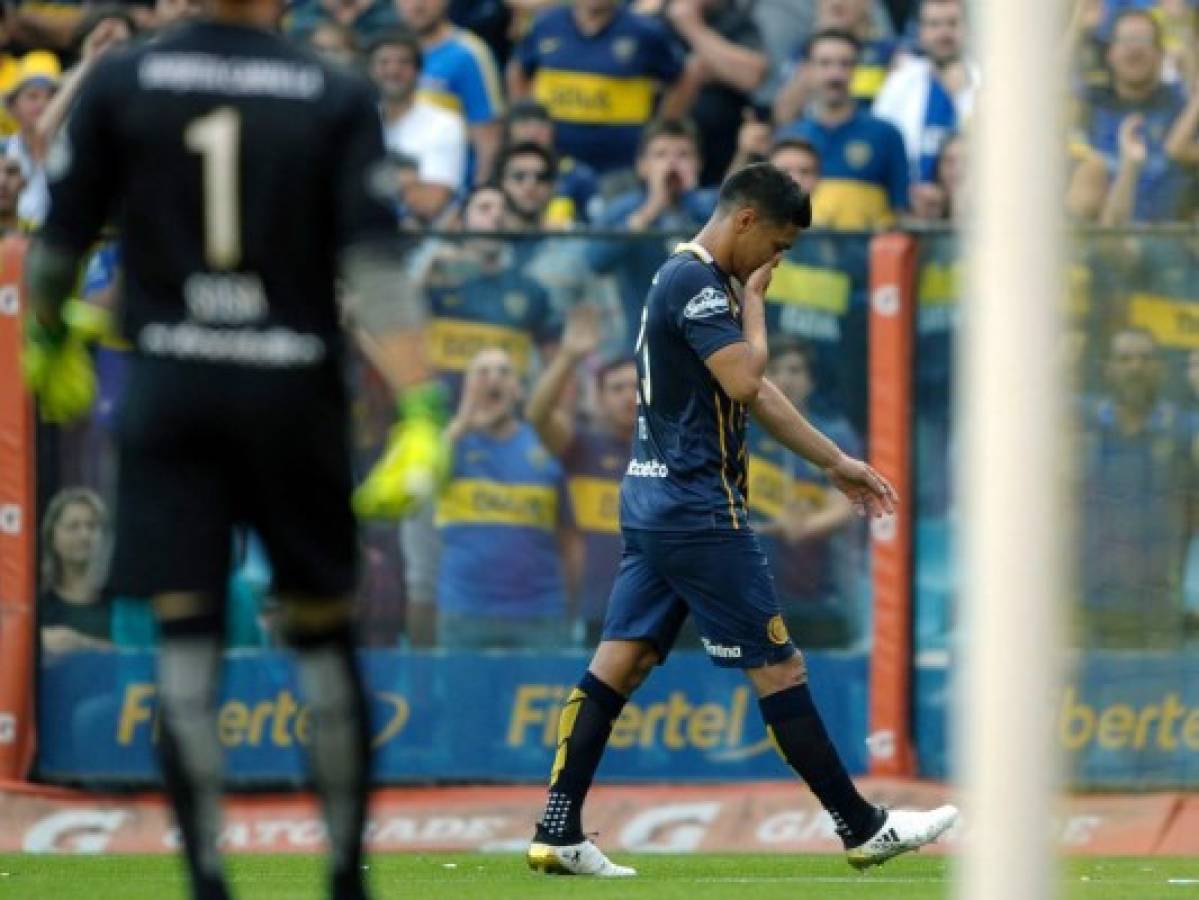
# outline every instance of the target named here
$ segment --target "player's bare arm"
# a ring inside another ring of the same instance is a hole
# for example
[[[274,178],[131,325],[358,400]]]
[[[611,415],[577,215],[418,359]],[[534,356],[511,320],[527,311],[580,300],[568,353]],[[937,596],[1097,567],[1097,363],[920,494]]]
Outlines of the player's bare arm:
[[[768,358],[765,316],[765,296],[774,269],[781,259],[781,254],[777,254],[753,272],[746,282],[741,300],[744,341],[731,344],[715,352],[704,361],[728,396],[740,403],[749,403],[760,391]]]
[[[866,463],[845,454],[835,443],[813,426],[769,379],[763,379],[759,393],[749,404],[752,414],[773,437],[789,449],[823,469],[837,488],[846,495],[861,514],[876,516],[893,513],[898,499],[894,489],[886,479]]]

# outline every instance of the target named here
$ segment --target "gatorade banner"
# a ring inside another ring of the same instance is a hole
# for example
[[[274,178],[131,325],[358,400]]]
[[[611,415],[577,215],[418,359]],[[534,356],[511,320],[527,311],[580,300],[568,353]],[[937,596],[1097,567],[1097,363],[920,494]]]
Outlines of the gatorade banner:
[[[598,785],[588,801],[588,827],[599,831],[607,851],[683,853],[718,852],[838,853],[842,848],[830,818],[797,780],[756,784],[668,787]],[[395,788],[375,793],[364,835],[371,853],[448,851],[522,852],[543,809],[544,791],[539,787]],[[180,839],[161,798],[108,797],[28,788],[10,792],[0,789],[0,852],[59,853],[177,853]],[[1108,795],[1071,798],[1048,828],[1065,854],[1195,855],[1199,852],[1199,806],[1176,793],[1137,797]],[[223,848],[232,853],[315,853],[324,850],[324,830],[314,800],[306,796],[231,797],[220,840]],[[891,806],[932,807],[956,799],[943,785],[868,779],[860,785],[868,797]],[[959,824],[923,853],[952,853],[970,833],[969,810]],[[862,879],[846,867],[845,881]],[[523,869],[523,860],[512,858],[510,865]]]
[[[456,780],[541,782],[549,775],[560,708],[585,668],[588,656],[581,653],[432,653],[369,651],[360,655],[372,707],[376,781],[386,783]],[[703,654],[679,652],[653,674],[617,720],[602,770],[604,777],[621,780],[688,780],[779,779],[789,772],[767,739],[750,682],[736,672],[716,670]],[[107,784],[151,784],[157,782],[153,750],[158,731],[153,654],[119,651],[78,653],[44,658],[40,679],[38,776],[49,780]],[[228,655],[217,723],[231,782],[242,785],[295,784],[304,778],[303,748],[309,740],[310,721],[285,653],[236,652]],[[808,657],[814,691],[830,733],[852,772],[865,770],[867,658],[864,654],[812,653]]]

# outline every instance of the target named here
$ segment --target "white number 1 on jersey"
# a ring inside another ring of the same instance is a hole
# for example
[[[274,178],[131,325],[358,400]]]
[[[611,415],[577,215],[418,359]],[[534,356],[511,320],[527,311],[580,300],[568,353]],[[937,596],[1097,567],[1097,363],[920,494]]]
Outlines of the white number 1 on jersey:
[[[240,112],[231,107],[219,107],[209,114],[190,123],[184,131],[186,148],[203,156],[205,255],[210,268],[221,270],[235,269],[241,260],[240,200],[238,169],[241,122]]]
[[[647,332],[648,304],[643,307],[640,329],[635,348],[635,353],[641,357],[643,372],[643,376],[641,380],[643,400],[646,406],[651,405],[652,385],[652,379],[650,367],[650,359]]]

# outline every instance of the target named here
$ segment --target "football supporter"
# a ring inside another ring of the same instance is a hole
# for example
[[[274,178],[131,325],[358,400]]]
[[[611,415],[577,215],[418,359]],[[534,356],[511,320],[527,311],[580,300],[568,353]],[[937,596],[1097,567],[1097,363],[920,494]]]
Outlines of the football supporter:
[[[81,488],[68,488],[54,495],[41,518],[42,539],[41,588],[38,601],[38,618],[42,649],[51,652],[104,648],[111,645],[111,605],[101,592],[104,577],[105,537],[108,515],[103,502],[94,492]]]
[[[909,168],[903,138],[896,127],[859,108],[849,89],[860,52],[860,42],[849,32],[826,30],[813,35],[806,49],[806,59],[811,68],[815,87],[809,114],[781,129],[779,138],[799,137],[811,143],[821,155],[822,179],[813,199],[813,223],[818,226],[850,230],[867,229],[889,225],[908,204]]]
[[[631,167],[636,157],[642,130],[655,114],[676,115],[682,111],[683,93],[674,89],[683,69],[682,51],[657,22],[627,10],[618,0],[580,0],[572,5],[553,8],[539,15],[518,47],[507,73],[509,92],[514,99],[531,95],[546,106],[555,124],[558,151],[586,163],[602,174]]]

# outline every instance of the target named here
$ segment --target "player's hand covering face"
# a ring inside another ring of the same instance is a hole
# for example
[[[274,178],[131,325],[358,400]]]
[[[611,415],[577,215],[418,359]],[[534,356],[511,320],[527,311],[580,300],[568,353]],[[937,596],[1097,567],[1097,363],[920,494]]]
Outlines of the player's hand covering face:
[[[843,455],[840,461],[834,466],[828,469],[827,473],[832,483],[849,498],[860,516],[880,517],[894,513],[898,498],[894,489],[886,479],[865,462]]]

